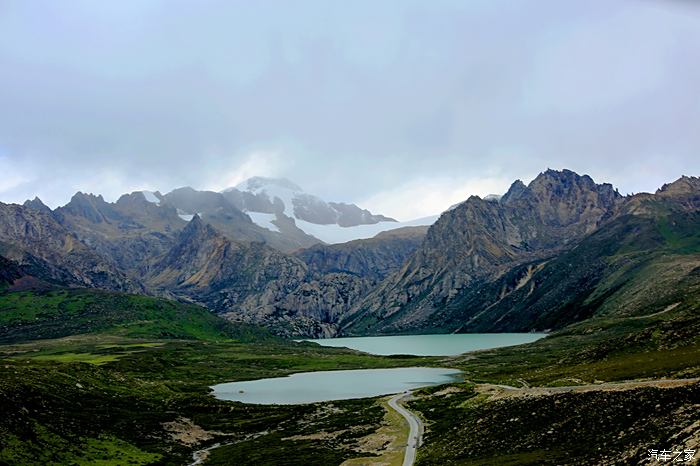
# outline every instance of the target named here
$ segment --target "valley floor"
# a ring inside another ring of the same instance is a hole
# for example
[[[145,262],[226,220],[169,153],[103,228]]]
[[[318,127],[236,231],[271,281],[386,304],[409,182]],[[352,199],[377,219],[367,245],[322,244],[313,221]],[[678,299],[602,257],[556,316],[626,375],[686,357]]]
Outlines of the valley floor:
[[[348,350],[280,340],[250,327],[230,327],[202,309],[142,298],[60,291],[36,295],[6,295],[0,325],[0,398],[0,465],[68,464],[137,465],[185,465],[193,462],[193,453],[220,443],[203,458],[202,465],[316,465],[401,464],[408,431],[405,421],[381,399],[362,399],[304,405],[263,406],[221,401],[210,395],[209,386],[222,382],[280,376],[306,371],[414,366],[440,366],[462,369],[467,382],[417,390],[405,407],[421,416],[425,427],[424,441],[417,451],[417,465],[486,464],[649,464],[648,449],[698,450],[700,438],[700,323],[696,295],[667,312],[632,318],[591,319],[531,344],[470,353],[448,358],[372,356]],[[17,341],[18,335],[33,335],[32,341]],[[92,313],[101,304],[99,321]]]

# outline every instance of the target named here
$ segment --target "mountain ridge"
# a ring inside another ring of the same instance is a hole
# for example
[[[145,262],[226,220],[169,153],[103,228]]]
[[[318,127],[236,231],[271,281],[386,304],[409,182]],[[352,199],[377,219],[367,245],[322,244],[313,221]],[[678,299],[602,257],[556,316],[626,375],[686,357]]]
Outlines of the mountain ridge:
[[[700,204],[700,179],[686,176],[665,184],[654,193],[621,196],[613,186],[567,170],[545,170],[528,184],[516,179],[501,198],[472,196],[442,213],[433,225],[402,228],[399,222],[384,222],[396,228],[376,233],[372,238],[328,245],[306,235],[284,211],[284,201],[258,205],[256,209],[277,208],[278,213],[246,212],[235,206],[235,197],[241,195],[254,202],[258,194],[233,190],[218,193],[181,188],[168,193],[135,191],[110,204],[102,196],[78,192],[67,205],[51,211],[37,198],[22,205],[0,205],[0,255],[12,261],[8,267],[15,262],[26,275],[48,283],[152,294],[201,304],[233,321],[263,324],[283,336],[322,336],[400,333],[549,330],[573,323],[631,297],[627,288],[654,289],[644,276],[636,277],[634,270],[657,270],[671,286],[684,286],[700,240],[695,232]],[[283,220],[299,237],[286,236],[287,248],[280,248],[278,229]],[[567,272],[569,261],[580,260],[581,266]],[[299,187],[284,179],[281,186],[294,190]],[[645,240],[634,243],[629,235],[635,233]],[[267,229],[253,222],[270,221]],[[255,188],[271,183],[261,178]],[[627,281],[614,281],[618,274]]]
[[[425,241],[402,268],[377,286],[373,292],[354,308],[349,318],[342,322],[341,333],[348,334],[425,332],[428,328],[440,332],[467,331],[523,331],[548,329],[534,324],[520,325],[523,320],[515,316],[503,317],[506,302],[516,309],[518,301],[503,301],[504,311],[493,310],[509,291],[517,288],[521,300],[536,282],[530,280],[550,262],[575,247],[581,241],[596,233],[601,227],[628,213],[632,205],[639,204],[637,210],[671,212],[671,207],[660,195],[642,195],[623,197],[609,183],[597,184],[589,177],[566,170],[560,171],[546,170],[527,185],[517,180],[498,202],[485,201],[475,196],[444,213],[429,230]],[[692,211],[697,210],[695,184],[682,182],[689,195],[671,202],[673,209],[683,205]],[[568,323],[584,318],[571,313]],[[594,250],[591,254],[604,256],[604,250]],[[476,311],[481,312],[479,321],[473,321]],[[497,321],[501,323],[501,327],[491,327]],[[463,321],[455,321],[456,316],[463,316]]]

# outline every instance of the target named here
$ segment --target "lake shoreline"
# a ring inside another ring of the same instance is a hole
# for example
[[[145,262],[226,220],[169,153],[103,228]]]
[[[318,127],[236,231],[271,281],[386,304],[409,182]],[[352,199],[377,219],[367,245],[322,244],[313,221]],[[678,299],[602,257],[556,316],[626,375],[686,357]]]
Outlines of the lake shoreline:
[[[315,339],[299,339],[294,341],[315,343],[327,347],[344,347],[374,355],[389,356],[409,355],[414,356],[454,356],[469,352],[531,343],[547,336],[547,333],[514,333],[483,333],[449,334],[402,335],[384,336],[346,337]]]
[[[403,367],[399,368],[385,368],[300,372],[281,377],[223,383],[210,387],[214,396],[218,399],[228,401],[236,401],[248,404],[277,405],[305,404],[367,398],[390,395],[410,390],[462,381],[462,371],[456,369],[433,367]]]

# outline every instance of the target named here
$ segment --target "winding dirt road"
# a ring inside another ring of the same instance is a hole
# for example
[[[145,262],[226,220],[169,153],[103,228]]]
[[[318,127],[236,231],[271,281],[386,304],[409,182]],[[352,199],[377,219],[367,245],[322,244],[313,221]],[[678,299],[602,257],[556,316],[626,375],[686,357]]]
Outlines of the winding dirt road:
[[[423,432],[423,424],[419,417],[399,404],[399,401],[411,395],[411,392],[403,392],[392,397],[388,402],[389,406],[403,416],[409,422],[409,431],[403,464],[403,466],[413,466],[415,460],[417,449],[420,445]]]

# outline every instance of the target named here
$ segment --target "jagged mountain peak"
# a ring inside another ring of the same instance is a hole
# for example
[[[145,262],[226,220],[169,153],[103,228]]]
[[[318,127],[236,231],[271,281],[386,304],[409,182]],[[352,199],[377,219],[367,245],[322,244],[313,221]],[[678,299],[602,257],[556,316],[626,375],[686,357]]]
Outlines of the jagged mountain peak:
[[[547,169],[536,177],[527,185],[517,179],[511,186],[508,191],[501,199],[502,204],[511,205],[520,202],[543,204],[550,204],[563,202],[569,204],[585,203],[592,200],[596,204],[604,204],[606,208],[623,198],[610,183],[597,184],[589,175],[582,175],[567,169],[559,170]],[[596,199],[589,199],[591,196]]]
[[[77,191],[71,198],[71,202],[75,201],[78,202],[87,200],[91,201],[106,202],[101,194],[85,193],[81,191]]]
[[[548,169],[541,173],[528,184],[528,189],[533,190],[548,189],[554,186],[559,186],[564,188],[568,188],[573,186],[577,186],[589,189],[594,189],[598,186],[613,186],[608,184],[597,185],[589,175],[580,175],[573,171],[566,169],[560,170]]]
[[[26,200],[23,204],[23,206],[31,209],[47,213],[51,213],[51,209],[46,205],[43,202],[37,195],[31,200]]]
[[[138,204],[143,205],[145,202],[154,204],[159,205],[162,199],[162,194],[158,191],[135,191],[128,194],[122,194],[116,202],[117,205],[128,204]]]
[[[664,184],[660,189],[656,191],[656,194],[667,196],[682,195],[697,193],[700,193],[700,177],[682,175],[679,179],[671,183]]]
[[[218,231],[210,224],[202,220],[201,215],[195,214],[178,236],[178,240],[181,242],[194,243],[202,243],[214,238],[222,238],[225,236]]]
[[[181,236],[190,236],[194,234],[200,234],[204,232],[208,233],[215,232],[214,228],[202,221],[202,220],[199,214],[194,214],[192,218],[181,232]]]
[[[357,325],[368,325],[362,314],[386,319],[397,311],[403,313],[375,325],[393,332],[402,331],[411,326],[431,325],[434,313],[443,310],[464,287],[501,273],[510,267],[556,254],[595,230],[616,212],[624,199],[610,184],[596,184],[588,175],[581,176],[570,170],[546,170],[526,186],[522,181],[515,181],[500,202],[490,202],[474,196],[442,214],[436,223],[430,227],[425,239],[401,270],[390,276],[376,290],[357,306]]]
[[[516,200],[521,198],[526,191],[527,193],[527,187],[522,181],[518,179],[512,183],[506,194],[502,195],[501,202],[507,204],[508,202]]]
[[[84,193],[80,191],[73,195],[69,203],[64,206],[59,207],[56,211],[60,218],[66,213],[77,216],[83,217],[94,223],[99,223],[107,221],[111,218],[117,218],[120,216],[114,210],[110,204],[105,201],[102,195],[95,195],[91,193]]]

